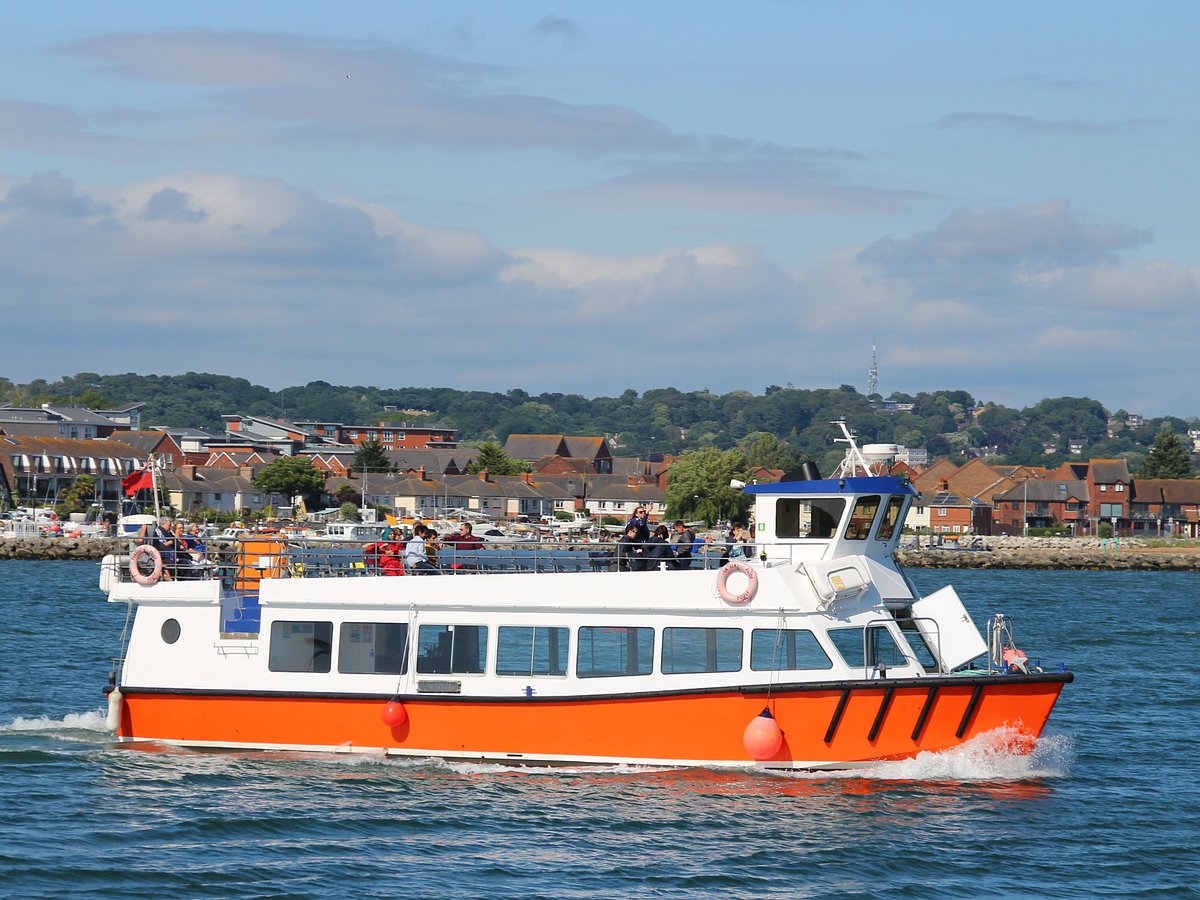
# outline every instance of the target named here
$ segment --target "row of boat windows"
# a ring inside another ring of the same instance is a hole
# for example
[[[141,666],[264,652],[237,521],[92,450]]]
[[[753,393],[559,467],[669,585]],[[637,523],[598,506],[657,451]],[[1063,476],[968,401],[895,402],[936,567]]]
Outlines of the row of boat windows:
[[[736,672],[742,670],[745,645],[742,628],[664,627],[659,636],[653,627],[579,626],[575,633],[576,651],[575,676],[583,678],[647,675],[653,673],[657,636],[659,671],[664,674],[686,674]],[[572,631],[566,627],[500,626],[495,629],[494,674],[505,677],[566,676]],[[340,624],[336,645],[336,671],[346,674],[407,674],[409,663],[409,626],[405,623],[348,622]],[[491,628],[481,625],[428,625],[419,625],[413,651],[416,674],[485,674],[488,665]],[[268,667],[275,672],[331,672],[334,664],[334,623],[319,621],[276,621],[271,625]],[[753,629],[749,640],[749,667],[754,671],[820,670],[833,668],[833,662],[812,631],[804,629]],[[848,666],[902,665],[906,658],[885,626],[835,628],[826,632],[835,650]]]
[[[846,499],[841,497],[817,497],[813,498],[781,498],[776,501],[775,517],[776,537],[790,539],[800,538],[829,539],[836,535],[846,509]],[[889,496],[885,505],[880,495],[865,495],[857,499],[842,531],[842,537],[847,540],[865,540],[870,536],[873,523],[879,519],[874,536],[876,540],[885,541],[892,539],[900,522],[905,500],[904,496]]]

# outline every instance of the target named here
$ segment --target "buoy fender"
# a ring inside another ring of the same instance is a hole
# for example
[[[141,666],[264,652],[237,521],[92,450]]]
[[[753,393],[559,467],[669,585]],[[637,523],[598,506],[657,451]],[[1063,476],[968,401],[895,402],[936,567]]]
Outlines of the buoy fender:
[[[754,568],[746,563],[737,561],[731,561],[721,568],[718,574],[716,582],[716,590],[718,594],[725,602],[740,605],[750,602],[757,593],[758,585],[758,575]],[[746,588],[740,593],[735,593],[729,588],[728,583],[730,576],[738,572],[742,573],[748,581]]]
[[[150,586],[156,584],[162,576],[163,570],[163,563],[162,556],[158,549],[149,544],[143,544],[135,548],[130,556],[129,569],[132,578],[137,583],[144,586]],[[139,564],[144,558],[152,563],[152,570],[148,573],[142,572]]]
[[[120,726],[123,702],[123,696],[119,687],[113,687],[108,694],[108,706],[105,726],[107,730],[114,733],[118,732]]]

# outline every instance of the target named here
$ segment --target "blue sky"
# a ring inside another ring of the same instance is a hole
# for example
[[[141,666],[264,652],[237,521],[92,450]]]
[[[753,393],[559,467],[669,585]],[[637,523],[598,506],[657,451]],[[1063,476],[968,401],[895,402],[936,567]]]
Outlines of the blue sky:
[[[53,4],[12,15],[0,40],[0,304],[7,335],[0,374],[19,382],[86,371],[172,374],[192,370],[239,375],[273,388],[322,380],[333,383],[572,391],[592,396],[671,385],[687,390],[854,385],[863,390],[875,343],[882,394],[951,388],[1019,408],[1055,396],[1085,396],[1147,415],[1200,415],[1192,373],[1200,300],[1194,160],[1200,158],[1195,4],[798,2],[541,4],[523,2],[361,3]]]

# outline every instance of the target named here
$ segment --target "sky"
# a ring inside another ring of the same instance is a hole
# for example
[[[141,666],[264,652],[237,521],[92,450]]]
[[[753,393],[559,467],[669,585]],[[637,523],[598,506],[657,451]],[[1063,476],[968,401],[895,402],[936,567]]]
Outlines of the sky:
[[[874,2],[868,0],[558,4],[524,2],[211,2],[32,3],[8,14],[0,48],[0,375],[19,383],[85,372],[163,374],[199,371],[240,376],[273,389],[320,380],[339,385],[429,386],[610,396],[662,386],[717,391],[853,386],[866,393],[873,352],[881,395],[950,389],[1020,409],[1048,397],[1085,397],[1147,416],[1200,414],[1194,373],[1200,318],[1200,136],[1198,6],[1191,2]]]

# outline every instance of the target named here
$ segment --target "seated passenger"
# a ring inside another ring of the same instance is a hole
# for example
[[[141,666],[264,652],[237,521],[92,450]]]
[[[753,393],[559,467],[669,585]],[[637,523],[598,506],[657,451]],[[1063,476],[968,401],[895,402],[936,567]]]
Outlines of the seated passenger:
[[[618,567],[620,571],[643,571],[645,567],[644,556],[644,545],[639,539],[639,527],[635,524],[631,523],[626,527],[624,536],[617,542],[617,549]]]
[[[743,523],[735,522],[732,526],[729,539],[729,551],[728,556],[730,561],[744,561],[754,558],[754,546],[749,541],[749,535],[746,527]]]
[[[158,550],[162,560],[163,569],[162,578],[167,581],[173,580],[174,574],[178,566],[179,554],[185,551],[177,542],[172,529],[172,521],[170,517],[164,516],[155,524],[143,525],[139,532],[141,539]]]
[[[659,525],[654,530],[651,537],[644,546],[644,567],[648,570],[663,568],[674,567],[674,554],[668,540],[669,533],[665,525]]]
[[[429,560],[426,548],[425,539],[428,533],[426,526],[419,524],[414,527],[412,539],[406,544],[404,552],[404,562],[406,571],[414,575],[440,575],[441,573]]]
[[[450,535],[443,539],[443,543],[459,550],[479,550],[483,548],[482,540],[473,535],[473,525],[468,522],[464,522],[459,525],[458,533]]]

